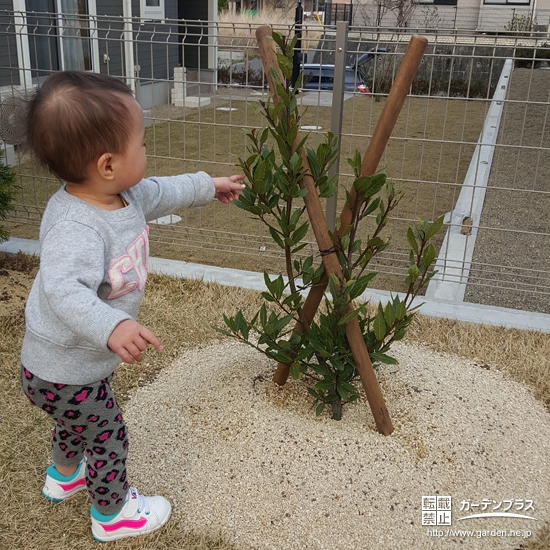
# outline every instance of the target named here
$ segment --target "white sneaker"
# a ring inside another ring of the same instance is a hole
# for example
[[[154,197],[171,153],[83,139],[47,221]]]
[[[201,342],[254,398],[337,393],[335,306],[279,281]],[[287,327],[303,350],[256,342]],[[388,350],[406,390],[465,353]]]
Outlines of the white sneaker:
[[[163,496],[146,497],[138,494],[136,488],[131,488],[122,509],[118,514],[111,516],[105,516],[99,513],[92,505],[91,509],[92,531],[93,536],[97,541],[106,542],[128,537],[138,536],[152,532],[163,526],[169,519],[171,512],[171,504]]]
[[[46,470],[46,479],[45,484],[42,490],[42,495],[48,499],[55,502],[60,502],[72,496],[80,490],[86,489],[86,481],[85,477],[86,469],[86,457],[84,457],[79,464],[75,473],[71,476],[64,476],[59,473],[53,464]]]

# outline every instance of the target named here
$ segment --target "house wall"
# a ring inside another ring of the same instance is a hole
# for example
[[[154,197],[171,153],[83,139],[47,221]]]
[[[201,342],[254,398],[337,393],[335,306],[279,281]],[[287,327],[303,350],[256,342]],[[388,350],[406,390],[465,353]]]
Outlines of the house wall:
[[[96,0],[98,20],[98,41],[100,65],[99,72],[116,76],[124,76],[124,66],[123,61],[124,57],[123,24],[120,19],[123,15],[122,0]],[[107,60],[103,60],[106,54]]]
[[[178,13],[176,0],[165,0],[165,22],[158,21],[150,22],[146,21],[142,24],[135,24],[133,29],[136,45],[134,49],[135,63],[140,66],[140,79],[147,80],[152,78],[157,79],[167,79],[167,74],[178,62],[178,50],[177,46],[178,40],[178,30],[177,21]],[[140,17],[140,0],[132,0],[132,12],[134,17]]]
[[[13,4],[12,0],[0,0],[0,87],[20,84],[20,80],[17,60],[17,55],[16,38],[14,32],[14,26],[13,17],[2,10],[13,10]]]
[[[135,44],[134,49],[134,64],[139,67],[139,77],[136,84],[136,97],[143,109],[148,109],[155,105],[170,103],[170,81],[173,76],[173,68],[177,66],[179,61],[177,10],[177,0],[165,0],[165,21],[146,21],[134,24],[133,28]],[[132,16],[140,18],[140,0],[132,0]]]
[[[533,21],[534,30],[542,31],[550,24],[550,0],[530,0],[530,4],[521,4],[516,0],[494,0],[457,0],[457,5],[447,5],[446,0],[418,0],[407,26],[414,29],[436,28],[443,29],[466,29],[487,32],[503,32],[513,19],[523,16],[527,19]],[[376,26],[378,19],[378,0],[354,0],[353,24],[359,26]],[[396,15],[388,10],[383,16],[380,22],[381,27],[392,27],[396,25]],[[535,24],[543,27],[535,27]]]
[[[206,72],[199,77],[205,77],[209,66],[214,67],[213,43],[210,26],[200,24],[184,28],[187,48],[179,46],[183,39],[180,35],[181,27],[178,21],[179,11],[188,19],[208,21],[215,17],[216,0],[201,0],[193,2],[176,0],[165,0],[165,21],[138,21],[141,15],[140,0],[131,0],[132,16],[136,19],[132,26],[134,41],[132,47],[133,58],[132,65],[138,68],[135,81],[136,93],[144,108],[160,103],[169,102],[171,81],[174,68],[184,61],[183,50],[186,50],[185,63],[194,69],[200,68]],[[133,76],[133,67],[128,71],[125,67],[125,46],[123,0],[96,0],[97,38],[94,44],[97,48],[99,63],[93,70],[117,77],[128,78]],[[0,0],[0,87],[18,85],[20,78],[18,66],[16,37],[14,33],[13,14],[14,0]],[[57,59],[57,51],[49,54],[37,42],[30,45],[31,58],[37,52],[42,56],[39,64],[45,75],[59,67],[48,62]],[[34,32],[43,32],[50,24],[40,20]],[[57,44],[55,33],[51,37],[53,46]],[[31,62],[34,67],[38,61],[33,58]],[[33,78],[40,75],[34,71]],[[1,10],[7,10],[3,15]]]
[[[203,0],[178,0],[178,18],[183,21],[180,30],[182,37],[182,52],[180,56],[180,62],[186,67],[195,69],[208,67],[208,48],[204,46],[208,45],[208,29],[206,25],[201,25],[198,21],[208,21],[209,11],[208,3]]]

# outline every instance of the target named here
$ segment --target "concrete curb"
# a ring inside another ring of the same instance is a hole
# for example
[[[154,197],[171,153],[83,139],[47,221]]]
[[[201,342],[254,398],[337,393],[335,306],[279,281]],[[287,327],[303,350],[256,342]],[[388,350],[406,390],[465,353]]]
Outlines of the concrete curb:
[[[463,302],[471,266],[479,224],[483,208],[487,185],[490,174],[503,108],[513,64],[511,59],[507,59],[502,70],[496,91],[485,119],[484,126],[473,155],[454,210],[450,214],[449,225],[434,268],[438,271],[430,282],[426,291],[426,297],[455,303]],[[462,233],[463,220],[469,220],[471,224],[469,233]]]
[[[550,333],[550,315],[546,314],[477,304],[463,303],[451,303],[421,296],[413,305],[423,304],[420,313],[427,316],[488,325]],[[226,286],[231,286],[260,291],[266,290],[262,273],[226,268],[222,268],[187,262],[158,258],[149,258],[149,265],[150,271],[171,276],[217,283]],[[39,255],[39,241],[13,238],[0,245],[0,250],[9,253],[16,253],[20,251],[33,255]],[[385,303],[397,294],[403,298],[402,294],[372,289],[367,291],[361,296],[362,300],[376,303],[380,302]]]

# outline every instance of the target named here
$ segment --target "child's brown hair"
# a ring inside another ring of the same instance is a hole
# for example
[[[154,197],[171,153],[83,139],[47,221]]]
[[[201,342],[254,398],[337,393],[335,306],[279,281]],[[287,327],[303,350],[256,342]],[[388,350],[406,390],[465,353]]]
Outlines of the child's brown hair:
[[[120,154],[124,152],[128,143],[132,127],[128,101],[124,96],[133,97],[132,92],[124,83],[110,76],[80,71],[62,71],[53,74],[39,87],[29,105],[26,124],[28,145],[41,163],[62,180],[74,183],[81,183],[86,179],[89,166],[105,153]]]

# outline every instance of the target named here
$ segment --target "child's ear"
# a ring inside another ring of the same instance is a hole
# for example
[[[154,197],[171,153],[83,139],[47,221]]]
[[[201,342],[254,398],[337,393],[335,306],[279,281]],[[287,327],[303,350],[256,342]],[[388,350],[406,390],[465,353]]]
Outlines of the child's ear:
[[[106,179],[111,180],[114,176],[114,168],[113,164],[114,156],[110,153],[105,153],[100,156],[96,163],[96,167],[100,176]]]

